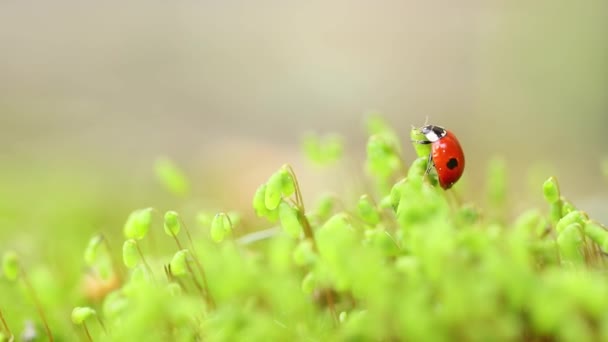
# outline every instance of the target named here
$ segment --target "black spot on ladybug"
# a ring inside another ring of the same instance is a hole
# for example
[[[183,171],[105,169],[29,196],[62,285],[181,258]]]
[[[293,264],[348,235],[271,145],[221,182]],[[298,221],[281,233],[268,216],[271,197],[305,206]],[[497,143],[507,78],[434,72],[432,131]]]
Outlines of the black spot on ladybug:
[[[457,167],[458,167],[458,162],[456,158],[450,158],[446,165],[448,169],[452,170]]]

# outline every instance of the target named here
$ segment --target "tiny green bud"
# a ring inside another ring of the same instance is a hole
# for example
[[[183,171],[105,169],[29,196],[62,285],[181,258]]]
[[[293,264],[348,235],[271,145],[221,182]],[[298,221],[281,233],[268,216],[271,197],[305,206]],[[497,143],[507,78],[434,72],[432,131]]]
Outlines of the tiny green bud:
[[[263,183],[256,191],[252,202],[253,206],[255,212],[258,217],[264,217],[270,221],[275,222],[278,218],[278,212],[275,210],[271,210],[267,209],[265,202],[266,193],[267,185]]]
[[[302,139],[301,145],[304,153],[307,158],[311,161],[320,164],[324,163],[322,151],[320,144],[319,138],[316,134],[312,133],[306,133]]]
[[[391,144],[387,137],[383,135],[372,135],[367,142],[367,159],[366,164],[368,172],[380,183],[383,188],[382,192],[388,192],[389,188],[388,179],[398,170],[401,165],[401,160],[395,149]]]
[[[426,157],[421,157],[414,160],[411,165],[408,171],[407,180],[413,179],[421,179],[424,175],[426,171],[428,162],[428,156]]]
[[[557,203],[560,199],[560,193],[558,183],[556,178],[552,176],[551,175],[543,184],[543,193],[545,198],[548,203]]]
[[[330,161],[335,161],[339,159],[342,155],[343,151],[343,142],[341,137],[337,135],[330,135],[325,138],[322,146],[322,150],[325,160]]]
[[[299,266],[304,266],[312,264],[316,261],[317,257],[313,249],[313,245],[310,240],[306,239],[298,243],[298,244],[294,250],[293,255],[293,259],[295,264]]]
[[[303,279],[301,285],[302,291],[306,294],[312,294],[317,284],[317,280],[313,272],[310,272],[306,274],[306,275]]]
[[[580,211],[572,211],[560,219],[556,226],[556,230],[559,234],[560,233],[567,227],[575,223],[579,223],[579,224],[583,225],[586,219],[586,216]]]
[[[428,140],[422,132],[418,129],[420,128],[412,127],[410,134],[410,139],[411,139],[416,152],[417,156],[421,158],[427,158],[431,153],[432,149],[431,144],[423,144],[419,142]]]
[[[4,253],[2,266],[3,268],[3,272],[5,276],[8,280],[12,281],[16,280],[19,276],[20,272],[19,260],[17,254],[12,251],[8,251]]]
[[[379,209],[393,209],[393,202],[391,197],[390,194],[386,196],[385,196],[379,201],[378,206]]]
[[[360,218],[367,223],[373,226],[377,224],[381,220],[377,209],[370,199],[368,195],[362,195],[358,201],[357,210]]]
[[[228,217],[225,213],[218,213],[214,218],[211,225],[211,236],[214,242],[219,243],[223,241],[227,234],[231,234],[231,225],[230,221]]]
[[[570,202],[562,198],[562,215],[565,216],[570,213],[577,210],[575,206]]]
[[[396,243],[389,233],[382,229],[375,228],[377,229],[370,229],[365,232],[366,239],[371,245],[377,248],[382,251],[385,255],[390,256],[395,256],[399,254],[400,250]]]
[[[165,213],[164,220],[164,230],[167,235],[172,236],[176,236],[180,233],[181,225],[179,215],[177,212],[173,211],[168,211]]]
[[[130,283],[133,284],[142,283],[147,282],[150,278],[150,276],[143,265],[138,265],[131,271],[130,278]]]
[[[139,256],[137,244],[136,240],[132,239],[128,239],[123,244],[122,252],[123,258],[123,262],[127,268],[133,269],[138,263],[140,258]]]
[[[393,171],[396,163],[394,162],[395,156],[389,144],[380,135],[374,135],[369,138],[367,145],[367,163],[372,174],[385,177],[389,176]]]
[[[295,238],[299,237],[302,231],[302,226],[299,220],[298,214],[299,216],[298,210],[290,205],[286,202],[282,201],[279,207],[279,216],[281,224],[284,230],[291,236]]]
[[[378,114],[374,114],[367,119],[366,123],[368,135],[380,135],[391,145],[398,150],[395,152],[399,152],[398,148],[402,144],[400,144],[398,136],[389,124]]]
[[[267,215],[268,209],[266,208],[265,201],[265,195],[267,186],[266,184],[262,184],[257,189],[253,199],[252,205],[258,217],[264,217]]]
[[[93,309],[89,307],[75,307],[72,312],[71,317],[73,323],[77,325],[81,324],[90,317],[96,315],[96,311]]]
[[[302,146],[304,153],[309,160],[320,165],[327,164],[335,161],[341,157],[343,150],[343,143],[341,137],[336,135],[331,135],[323,138],[313,133],[307,133],[302,140]]]
[[[395,183],[390,192],[390,202],[393,209],[396,210],[398,206],[402,196],[402,189],[407,179],[403,179],[396,183]]]
[[[265,196],[264,200],[265,206],[268,210],[275,210],[279,205],[281,201],[282,195],[283,186],[284,178],[284,170],[279,170],[272,175],[266,183]]]
[[[515,222],[514,226],[518,229],[529,232],[535,236],[539,237],[545,233],[547,222],[546,218],[537,210],[529,210],[519,216]]]
[[[572,264],[576,265],[584,263],[584,257],[581,252],[580,247],[583,241],[583,238],[581,234],[582,230],[581,223],[575,222],[566,226],[559,234],[557,238],[557,243],[559,250],[562,263]]]
[[[282,181],[282,186],[281,191],[283,195],[284,196],[288,196],[292,195],[295,191],[295,185],[294,180],[289,170],[287,165],[285,165],[278,171],[281,175]]]
[[[100,246],[103,241],[103,236],[100,234],[94,236],[90,239],[86,249],[85,248],[84,258],[85,262],[88,266],[92,266],[97,258]]]
[[[135,239],[139,240],[144,238],[148,231],[151,225],[152,221],[152,208],[146,208],[137,210],[131,213],[128,218],[123,230],[124,234],[127,239]]]
[[[323,231],[324,230],[338,230],[343,229],[350,228],[350,225],[348,221],[347,215],[344,213],[338,213],[334,215],[322,226]]]
[[[334,200],[333,196],[329,194],[325,194],[317,200],[315,208],[315,213],[320,220],[324,220],[328,218],[330,216],[334,206]]]
[[[588,221],[585,225],[585,234],[592,240],[597,244],[598,244],[604,253],[608,253],[608,249],[603,249],[608,247],[608,231],[601,225],[597,223],[592,221]]]
[[[184,195],[188,192],[189,186],[188,181],[186,177],[179,167],[173,162],[167,158],[159,158],[156,162],[155,169],[157,177],[161,184],[170,192],[176,195]]]
[[[177,276],[181,276],[185,275],[188,271],[187,265],[188,259],[187,259],[189,252],[186,248],[177,252],[173,257],[170,263],[170,267],[172,275]]]

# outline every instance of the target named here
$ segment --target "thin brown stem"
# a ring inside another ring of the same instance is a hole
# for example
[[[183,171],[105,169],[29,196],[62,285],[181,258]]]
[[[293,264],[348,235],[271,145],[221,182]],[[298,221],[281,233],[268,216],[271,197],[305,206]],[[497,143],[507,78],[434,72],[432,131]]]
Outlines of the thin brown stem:
[[[302,224],[303,230],[306,238],[311,241],[313,250],[318,253],[316,242],[314,236],[314,232],[308,219],[305,214],[305,209],[300,187],[298,182],[297,177],[293,169],[290,164],[285,164],[284,166],[290,173],[293,179],[296,199],[296,203],[298,208],[298,216],[299,220]],[[333,295],[329,289],[324,290],[324,295],[328,304],[329,309],[335,324],[338,325],[338,319],[335,308]]]
[[[203,285],[199,284],[197,280],[194,272],[188,261],[186,265],[190,273],[192,274],[194,283],[197,288],[201,293],[201,294],[211,309],[215,309],[215,303],[210,293],[205,273],[196,256],[193,251],[191,254],[193,258],[195,264],[198,270],[201,275],[201,280],[202,278]],[[179,250],[183,250],[184,249],[182,245],[176,235],[172,235],[174,239]]]
[[[106,333],[108,332],[104,323],[102,319],[99,315],[96,315],[98,321],[104,332],[104,333],[108,334]]]
[[[118,260],[114,254],[112,253],[112,249],[110,244],[106,237],[102,234],[100,234],[103,243],[110,257],[112,265],[112,267],[120,283],[124,280],[124,273],[122,267],[122,263],[118,261]]]
[[[202,279],[203,285],[207,293],[207,299],[211,307],[215,309],[215,302],[210,292],[207,279],[206,274],[203,267],[198,259],[197,254],[195,248],[194,242],[190,234],[187,226],[184,221],[180,217],[180,221],[181,221],[188,238],[192,251],[194,258],[194,262],[200,274]],[[179,242],[175,236],[175,238],[179,248],[181,249]]]
[[[303,229],[305,237],[311,241],[312,245],[314,251],[317,251],[316,242],[314,236],[314,232],[307,217],[306,216],[303,211],[298,210],[298,213],[299,219],[302,224]]]
[[[172,282],[174,277],[173,276],[170,270],[170,265],[166,264],[163,267],[165,274],[169,283]]]
[[[188,294],[190,293],[190,289],[188,289],[184,283],[180,278],[176,277],[175,280],[180,287],[184,293]]]
[[[175,277],[172,273],[170,264],[164,266],[165,272],[167,276],[168,281],[171,282],[176,282],[184,293],[189,293],[189,289],[187,288],[183,282],[180,277]]]
[[[338,325],[339,320],[335,309],[334,297],[331,291],[331,289],[325,289],[324,292],[325,298],[328,305],[329,310],[332,317],[335,325]]]
[[[184,249],[176,235],[172,234],[173,239],[174,237],[174,241],[175,241],[178,248],[178,250],[182,250]]]
[[[183,226],[190,244],[192,250],[194,251],[195,250],[194,245],[194,243],[188,228],[184,221],[181,218],[181,216],[178,216],[178,217],[180,221],[182,226]]]
[[[51,331],[44,311],[36,293],[36,292],[30,282],[26,272],[22,266],[21,269],[21,273],[23,281],[28,290],[30,294],[43,323],[49,342],[53,342],[54,340],[53,335]]]
[[[93,340],[88,329],[88,328],[86,324],[86,322],[83,322],[82,324],[88,340],[90,342],[94,341]]]
[[[282,167],[285,167],[291,175],[294,183],[294,187],[295,191],[296,201],[302,212],[305,212],[304,202],[302,197],[301,192],[297,178],[297,177],[293,169],[290,164],[286,164]]]
[[[202,285],[199,283],[189,262],[186,262],[186,266],[191,275],[192,275],[194,284],[204,298],[207,299],[206,292]]]
[[[5,331],[7,332],[9,336],[13,336],[13,335],[3,315],[2,310],[0,310],[0,321],[1,321]]]
[[[154,282],[156,282],[152,269],[147,262],[140,248],[138,243],[135,244],[139,255],[140,255],[141,260],[144,265],[144,266],[149,273]]]
[[[301,191],[297,177],[293,169],[290,164],[285,164],[283,167],[287,169],[291,176],[293,180],[296,200],[296,204],[298,209],[298,216],[299,220],[302,224],[304,233],[307,239],[311,240],[313,246],[313,250],[317,251],[316,250],[316,243],[314,237],[314,231],[313,231],[309,221],[305,214],[305,209],[304,202],[302,196]]]
[[[582,225],[579,229],[579,234],[581,234],[582,238],[582,246],[581,246],[583,257],[585,261],[586,264],[588,265],[592,264],[592,259],[593,255],[591,252],[590,247],[594,247],[588,242],[586,235],[583,230],[583,229]]]

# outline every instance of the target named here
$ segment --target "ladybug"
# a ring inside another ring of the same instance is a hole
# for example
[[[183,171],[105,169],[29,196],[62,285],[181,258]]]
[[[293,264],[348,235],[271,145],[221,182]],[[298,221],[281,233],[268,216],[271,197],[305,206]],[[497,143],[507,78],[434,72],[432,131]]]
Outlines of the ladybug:
[[[440,186],[444,189],[448,189],[459,180],[463,173],[465,165],[465,160],[464,153],[458,140],[452,132],[447,130],[442,127],[434,125],[425,125],[418,130],[425,136],[426,140],[416,141],[421,144],[431,144],[431,153],[429,157],[428,167],[426,172],[428,173],[434,164],[437,173]]]

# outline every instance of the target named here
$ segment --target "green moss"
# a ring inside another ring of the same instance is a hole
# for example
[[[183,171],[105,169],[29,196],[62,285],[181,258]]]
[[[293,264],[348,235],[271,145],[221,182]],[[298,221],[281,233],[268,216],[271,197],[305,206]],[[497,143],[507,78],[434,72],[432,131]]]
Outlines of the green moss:
[[[537,186],[539,199],[545,197],[546,206],[527,208],[512,220],[507,199],[507,163],[497,158],[488,164],[486,197],[483,203],[463,203],[437,185],[436,174],[427,172],[428,145],[415,145],[419,156],[405,164],[397,134],[379,118],[371,118],[368,124],[370,136],[365,167],[373,184],[358,199],[326,194],[310,201],[317,204],[307,212],[294,169],[285,164],[252,194],[252,211],[264,220],[252,221],[229,212],[211,216],[212,208],[200,208],[197,218],[168,211],[163,218],[154,216],[152,209],[135,210],[124,225],[123,265],[115,262],[109,241],[123,241],[118,232],[105,232],[82,245],[80,254],[62,254],[61,269],[41,260],[32,274],[30,287],[39,290],[37,299],[57,339],[72,340],[85,337],[71,323],[85,323],[94,341],[141,340],[151,341],[234,340],[601,340],[608,336],[608,285],[604,255],[608,248],[608,230],[569,202],[552,177]],[[3,263],[4,277],[0,280],[1,310],[8,322],[0,324],[0,336],[9,336],[35,315],[36,300],[30,291],[22,291],[16,254],[6,251]],[[114,284],[96,299],[62,284],[62,273],[78,274],[83,264],[95,275],[103,274],[102,280],[116,279]],[[315,158],[326,162],[338,158],[338,144],[308,140],[306,150]],[[266,227],[280,219],[281,227],[262,239],[227,239]],[[188,220],[197,221],[202,229],[186,230]],[[43,336],[41,319],[36,319],[35,328]],[[20,260],[34,261],[20,252]],[[162,224],[165,231],[150,229]],[[105,324],[93,324],[93,316]]]

